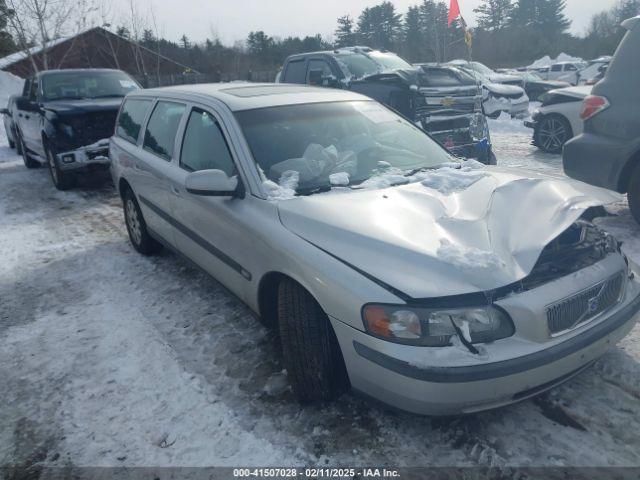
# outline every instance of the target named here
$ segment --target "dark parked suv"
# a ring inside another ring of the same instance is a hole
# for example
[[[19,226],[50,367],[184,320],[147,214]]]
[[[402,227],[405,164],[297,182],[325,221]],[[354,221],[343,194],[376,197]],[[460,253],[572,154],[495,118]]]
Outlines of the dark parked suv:
[[[282,83],[305,84],[350,90],[365,95],[386,105],[421,127],[442,145],[455,154],[467,158],[475,158],[484,163],[495,164],[495,157],[492,152],[488,127],[482,111],[482,95],[474,79],[455,68],[422,65],[421,67],[411,65],[395,54],[376,50],[366,47],[348,47],[332,51],[316,52],[293,55],[287,58],[277,81]]]
[[[124,96],[131,91],[141,87],[123,71],[103,69],[84,69],[79,70],[52,70],[40,72],[34,77],[26,80],[22,96],[15,99],[15,108],[11,110],[16,132],[15,140],[22,152],[25,164],[29,168],[35,168],[45,163],[49,166],[54,186],[63,191],[73,186],[76,174],[98,170],[109,170],[108,141],[114,131],[116,118]]]
[[[584,121],[584,133],[566,144],[564,150],[564,169],[567,174],[576,179],[623,193],[627,193],[631,211],[636,220],[640,223],[640,47],[640,16],[624,21],[623,25],[628,31],[617,50],[603,80],[595,86],[590,96],[585,99],[581,116]]]

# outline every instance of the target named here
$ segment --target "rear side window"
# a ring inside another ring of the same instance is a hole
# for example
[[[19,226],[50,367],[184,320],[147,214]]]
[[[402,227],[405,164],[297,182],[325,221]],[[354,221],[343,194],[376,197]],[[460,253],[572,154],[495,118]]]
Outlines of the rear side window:
[[[190,114],[184,136],[180,161],[180,166],[189,171],[197,171],[211,169],[218,169],[223,171],[229,176],[235,175],[235,166],[224,136],[218,123],[209,113],[195,107]]]
[[[551,67],[551,71],[554,72],[561,72],[562,70],[562,65],[556,64]]]
[[[116,129],[116,135],[132,143],[136,144],[143,123],[151,104],[151,100],[139,99],[126,99],[118,119],[118,123]]]
[[[295,83],[304,84],[306,79],[306,74],[305,63],[304,59],[300,60],[290,61],[287,66],[286,72],[283,80],[287,83]]]
[[[144,139],[143,148],[168,161],[172,158],[178,128],[186,107],[182,104],[174,102],[159,101],[154,109],[147,126]]]

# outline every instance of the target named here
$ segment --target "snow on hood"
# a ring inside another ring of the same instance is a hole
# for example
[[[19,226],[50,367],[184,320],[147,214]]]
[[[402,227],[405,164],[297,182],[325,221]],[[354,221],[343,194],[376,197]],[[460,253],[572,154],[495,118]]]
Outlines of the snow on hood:
[[[508,85],[496,83],[486,83],[482,86],[491,92],[503,95],[514,95],[520,93],[524,94],[524,90],[521,87],[512,85]]]
[[[496,73],[489,76],[489,79],[491,82],[500,84],[501,83],[512,82],[523,81],[520,77],[512,75]]]
[[[282,223],[289,230],[342,260],[414,298],[423,298],[456,295],[496,289],[521,280],[531,272],[544,247],[576,221],[587,208],[621,201],[618,194],[568,179],[532,172],[523,177],[520,171],[496,167],[482,170],[457,170],[450,168],[435,170],[430,174],[423,172],[420,182],[389,188],[355,191],[342,195],[327,194],[302,197],[278,204]]]

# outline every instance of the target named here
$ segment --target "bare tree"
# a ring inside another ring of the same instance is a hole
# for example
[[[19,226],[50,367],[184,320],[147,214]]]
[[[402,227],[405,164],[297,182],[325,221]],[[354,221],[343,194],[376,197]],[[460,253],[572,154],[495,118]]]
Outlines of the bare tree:
[[[6,4],[9,9],[13,10],[14,14],[8,18],[8,28],[18,46],[30,60],[34,71],[39,71],[39,66],[35,59],[33,49],[38,51],[44,69],[50,68],[48,55],[47,51],[53,41],[80,31],[94,24],[96,11],[95,0],[6,0]],[[74,47],[71,43],[69,50]]]

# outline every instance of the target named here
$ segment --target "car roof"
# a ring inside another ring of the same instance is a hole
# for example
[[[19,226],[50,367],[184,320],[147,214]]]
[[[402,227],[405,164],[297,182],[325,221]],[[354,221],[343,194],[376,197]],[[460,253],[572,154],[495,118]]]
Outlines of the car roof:
[[[184,85],[135,91],[128,96],[139,97],[181,97],[185,100],[201,100],[214,99],[223,103],[232,111],[239,111],[288,105],[350,101],[371,101],[371,99],[362,95],[348,91],[337,89],[314,87],[297,84],[286,84],[235,82],[233,83],[217,83]]]

